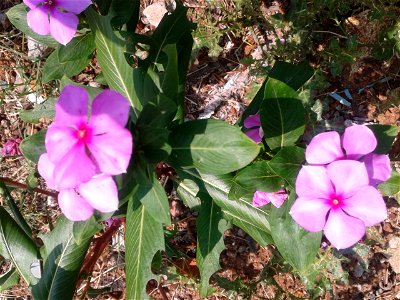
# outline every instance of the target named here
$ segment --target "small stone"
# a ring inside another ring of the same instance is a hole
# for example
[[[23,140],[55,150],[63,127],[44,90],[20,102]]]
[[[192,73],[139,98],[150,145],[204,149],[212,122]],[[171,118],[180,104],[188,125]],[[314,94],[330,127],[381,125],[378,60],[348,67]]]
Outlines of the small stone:
[[[48,48],[47,46],[41,44],[34,40],[30,38],[28,38],[28,56],[32,58],[39,58],[43,57],[45,53]]]
[[[143,10],[143,14],[151,25],[157,27],[166,13],[168,13],[168,11],[164,3],[160,2],[158,2],[152,4],[148,6]]]

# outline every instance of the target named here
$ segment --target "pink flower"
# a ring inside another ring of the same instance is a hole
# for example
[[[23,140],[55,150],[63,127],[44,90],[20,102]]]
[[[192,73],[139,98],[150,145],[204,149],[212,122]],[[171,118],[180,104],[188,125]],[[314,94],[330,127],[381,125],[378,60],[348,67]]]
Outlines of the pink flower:
[[[17,139],[11,138],[4,144],[4,145],[2,149],[2,155],[5,156],[11,156],[22,155],[20,148],[19,150],[19,145],[21,142],[22,141],[21,138],[15,138]]]
[[[271,202],[275,207],[280,208],[286,199],[287,199],[288,195],[285,190],[280,190],[276,192],[268,192],[256,191],[254,194],[253,199],[253,203],[252,203],[254,207],[258,207],[263,206]]]
[[[377,141],[372,131],[367,126],[361,125],[354,125],[347,128],[342,137],[335,131],[327,132],[316,135],[311,141],[306,150],[306,159],[309,164],[321,165],[328,164],[336,160],[345,159],[352,159],[362,161],[366,166],[370,180],[370,185],[376,185],[388,179],[391,174],[390,158],[386,155],[372,153],[375,149],[377,145]]]
[[[30,9],[27,15],[27,22],[29,27],[31,27],[34,32],[41,35],[51,34],[55,40],[64,45],[66,45],[74,36],[77,30],[79,20],[76,15],[82,12],[91,4],[91,0],[22,0]]]
[[[261,143],[263,136],[264,135],[261,126],[260,117],[259,113],[254,115],[249,115],[244,121],[244,127],[249,129],[251,130],[246,131],[245,134],[257,143]]]
[[[315,232],[323,230],[326,237],[336,248],[341,249],[350,247],[361,239],[365,235],[365,226],[371,226],[383,221],[387,216],[387,211],[383,198],[377,189],[369,185],[369,180],[367,171],[365,165],[361,162],[354,160],[339,160],[333,162],[326,166],[303,166],[299,173],[296,182],[296,192],[298,196],[290,211],[291,215],[296,222],[305,229],[309,231]]]
[[[92,214],[94,209],[104,212],[115,211],[118,207],[118,201],[117,188],[111,176],[120,174],[125,172],[131,157],[133,145],[131,132],[124,127],[128,120],[130,106],[127,100],[117,92],[106,90],[95,97],[91,106],[91,113],[88,117],[89,99],[88,94],[84,88],[70,85],[64,88],[56,105],[55,121],[49,127],[46,134],[45,142],[47,153],[41,155],[38,164],[39,173],[46,180],[48,187],[59,191],[59,203],[62,211],[70,220],[83,220],[89,218]]]

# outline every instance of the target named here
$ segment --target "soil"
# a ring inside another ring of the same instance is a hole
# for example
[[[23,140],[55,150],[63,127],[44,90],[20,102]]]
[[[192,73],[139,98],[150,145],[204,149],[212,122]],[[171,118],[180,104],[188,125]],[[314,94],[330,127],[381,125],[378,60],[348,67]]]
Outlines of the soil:
[[[336,299],[400,299],[400,224],[399,203],[391,198],[386,198],[389,212],[387,220],[369,231],[359,251],[339,254],[330,248],[320,250],[322,256],[339,258],[338,270],[328,267],[324,273],[329,280],[330,289],[318,296],[306,288],[298,276],[292,273],[279,259],[279,255],[273,246],[261,247],[241,229],[235,227],[224,234],[225,248],[220,257],[221,269],[212,277],[211,282],[216,290],[208,299]],[[186,88],[186,119],[215,118],[234,124],[244,111],[265,76],[259,76],[270,61],[260,61],[274,45],[275,37],[263,22],[276,13],[286,14],[290,8],[290,1],[259,1],[259,7],[254,7],[254,11],[260,11],[263,19],[249,25],[242,24],[240,30],[229,30],[233,17],[227,13],[234,7],[234,2],[227,0],[216,1],[218,5],[212,8],[207,0],[194,1],[188,0],[183,3],[188,7],[191,18],[202,26],[205,21],[199,17],[207,15],[223,31],[217,43],[220,50],[217,56],[211,54],[213,49],[200,48],[189,70]],[[313,90],[314,100],[322,101],[324,107],[318,124],[325,129],[328,123],[340,129],[350,123],[376,123],[400,126],[400,62],[396,53],[384,61],[372,58],[369,46],[375,44],[380,32],[389,26],[390,20],[378,22],[368,22],[368,13],[364,11],[347,17],[346,34],[356,34],[362,43],[355,51],[362,53],[351,63],[344,63],[340,74],[334,76],[324,64],[323,56],[312,50],[308,56],[313,66],[322,68],[325,84]],[[179,200],[166,174],[174,171],[161,163],[157,168],[160,180],[165,184],[170,201],[170,210],[176,234],[167,243],[181,253],[180,257],[163,257],[160,283],[151,280],[146,288],[152,299],[201,299],[198,293],[198,283],[199,272],[196,266],[196,212],[190,210]],[[22,53],[27,51],[21,35],[6,21],[1,21],[0,28],[3,32],[15,33],[13,39],[0,38],[2,43],[8,48],[0,48],[0,95],[2,102],[0,109],[0,145],[4,144],[11,139],[25,138],[48,126],[50,120],[43,120],[38,124],[26,124],[19,118],[18,111],[35,106],[24,94],[38,90],[34,80],[36,73],[31,61],[24,57],[16,57],[10,49]],[[108,290],[94,299],[125,299],[123,227],[121,227],[98,261],[92,275],[91,286],[95,290],[104,287]],[[21,201],[21,206],[37,232],[47,232],[60,213],[56,201],[50,197],[29,191],[13,190],[13,196]],[[0,175],[25,184],[35,168],[20,156],[1,157]],[[0,294],[7,299],[30,299],[28,287],[22,282],[18,286]],[[342,93],[347,88],[352,95],[351,106],[345,106],[328,95],[333,92]],[[73,79],[89,85],[98,72],[97,68],[89,68]],[[395,168],[399,168],[400,134],[390,153]],[[0,21],[3,12],[20,0],[3,0],[0,4]],[[151,30],[151,26],[142,18],[138,27],[144,32]],[[314,46],[322,50],[328,46],[322,42]],[[3,261],[1,271],[5,272],[10,265]],[[46,96],[47,87],[41,86],[40,92]],[[283,39],[286,28],[277,32]],[[331,38],[330,33],[326,33],[326,38],[319,38],[323,41]],[[152,3],[147,0],[142,3],[143,8]],[[38,187],[46,188],[39,179]],[[328,22],[326,31],[332,31]],[[26,88],[17,87],[18,82]]]

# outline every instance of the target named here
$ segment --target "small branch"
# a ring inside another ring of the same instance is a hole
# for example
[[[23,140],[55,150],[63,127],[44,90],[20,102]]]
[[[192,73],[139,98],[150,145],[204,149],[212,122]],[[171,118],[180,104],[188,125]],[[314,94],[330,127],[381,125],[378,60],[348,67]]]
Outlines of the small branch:
[[[15,181],[9,178],[1,177],[0,176],[0,181],[4,182],[6,185],[23,189],[28,190],[32,190],[35,192],[39,193],[56,198],[57,198],[58,194],[57,192],[53,192],[45,190],[38,188],[29,189],[28,185],[18,182]]]

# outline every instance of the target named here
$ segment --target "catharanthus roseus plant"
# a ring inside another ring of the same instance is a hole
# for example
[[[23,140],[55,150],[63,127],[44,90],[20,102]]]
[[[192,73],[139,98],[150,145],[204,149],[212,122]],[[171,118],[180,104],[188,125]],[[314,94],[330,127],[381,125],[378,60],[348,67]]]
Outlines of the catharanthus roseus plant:
[[[256,115],[251,115],[247,117],[244,121],[244,127],[247,128],[246,135],[248,136],[257,143],[261,143],[263,136],[263,132],[261,126],[260,115],[258,114],[254,114]]]
[[[266,205],[267,204],[271,203],[277,208],[281,207],[284,202],[287,198],[288,196],[286,191],[284,190],[280,190],[276,192],[267,192],[257,191],[254,193],[253,200],[253,206],[257,207]]]

